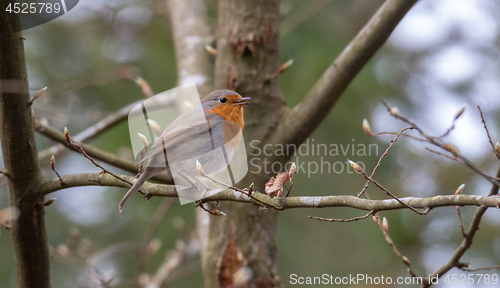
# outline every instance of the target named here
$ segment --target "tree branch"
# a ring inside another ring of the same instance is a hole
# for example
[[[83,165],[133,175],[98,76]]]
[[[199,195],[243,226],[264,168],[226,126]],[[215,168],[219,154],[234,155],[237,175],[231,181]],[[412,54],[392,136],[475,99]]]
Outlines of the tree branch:
[[[6,12],[6,1],[0,0],[0,121],[2,152],[4,166],[8,173],[9,201],[11,207],[16,207],[18,216],[10,221],[17,272],[16,286],[24,288],[37,287],[43,288],[51,286],[50,279],[50,271],[49,250],[45,225],[44,210],[44,196],[37,193],[38,185],[41,176],[38,162],[30,102],[29,86],[27,75],[22,33],[12,31],[21,31],[18,14]]]
[[[283,120],[278,128],[275,142],[284,143],[301,143],[309,136],[328,114],[349,84],[372,57],[379,48],[383,45],[397,25],[409,10],[418,0],[386,0],[383,4],[370,20],[337,58],[328,68],[308,93],[302,102],[293,108]]]
[[[123,121],[127,119],[128,115],[135,106],[140,104],[143,101],[141,100],[130,104],[109,115],[93,125],[89,127],[83,131],[72,137],[76,142],[84,142],[92,139],[100,135]],[[53,155],[57,157],[63,154],[67,150],[67,146],[61,144],[57,144],[43,150],[39,154],[39,160],[40,164],[48,162]]]
[[[264,193],[255,192],[251,195],[256,199],[253,199],[239,192],[235,192],[229,188],[225,190],[219,190],[209,191],[206,198],[199,200],[203,203],[214,201],[227,201],[247,203],[251,203],[260,206],[264,205],[279,210],[298,208],[348,207],[361,210],[377,212],[381,211],[401,209],[407,208],[407,206],[393,199],[377,200],[370,200],[348,195],[336,196],[301,197],[279,197],[271,198]],[[108,174],[90,173],[63,175],[63,185],[58,178],[43,180],[39,189],[39,193],[46,195],[59,190],[72,187],[89,186],[101,186],[122,187],[129,188],[129,185]],[[500,208],[500,198],[494,196],[490,197],[465,195],[448,195],[444,196],[436,196],[427,198],[407,197],[398,199],[415,208],[433,209],[437,207],[452,206],[480,206]],[[157,196],[164,197],[178,197],[176,190],[174,185],[156,184],[147,182],[141,188],[142,192],[149,197]],[[135,180],[132,176],[118,175],[129,181]]]
[[[85,151],[89,156],[114,166],[133,173],[138,173],[138,168],[136,163],[117,156],[113,154],[99,149],[93,146],[86,144],[78,143]],[[52,127],[42,123],[36,119],[34,120],[35,128],[38,133],[42,134],[51,139],[65,145],[69,149],[78,152],[74,147],[68,144],[65,138],[64,134],[58,131]],[[162,173],[152,178],[152,179],[166,183],[174,183],[170,174]]]

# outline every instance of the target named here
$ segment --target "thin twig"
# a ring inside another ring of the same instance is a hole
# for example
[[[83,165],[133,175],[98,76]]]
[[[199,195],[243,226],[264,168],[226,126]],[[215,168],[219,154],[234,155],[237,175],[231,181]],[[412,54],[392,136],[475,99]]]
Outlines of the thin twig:
[[[379,132],[375,133],[372,133],[371,136],[374,137],[385,135],[397,135],[400,133],[398,132]],[[426,139],[420,138],[412,135],[406,134],[401,134],[400,136],[406,137],[422,142],[428,142]]]
[[[455,125],[456,119],[454,119],[450,128],[449,128],[441,135],[436,137],[440,138],[443,138],[449,135],[451,132],[455,127]]]
[[[418,277],[416,273],[412,270],[410,261],[406,256],[402,255],[391,238],[388,232],[388,228],[384,228],[382,221],[380,221],[380,217],[378,213],[377,213],[372,217],[375,222],[380,228],[383,234],[386,241],[393,250],[393,251],[403,263],[407,266],[409,274],[413,277]]]
[[[54,155],[52,155],[51,160],[51,169],[55,172],[58,177],[61,184],[62,185],[64,184],[62,179],[60,175],[55,168],[55,159]]]
[[[388,233],[388,227],[384,227],[383,223],[380,221],[380,217],[378,212],[373,213],[373,218],[374,222],[378,225],[383,234],[386,241],[392,248],[394,252],[403,263],[407,266],[409,274],[413,277],[418,277],[411,267],[411,264],[408,258],[400,253],[396,246],[390,237]],[[417,213],[423,215],[427,214],[431,209],[428,205],[423,212],[416,210],[411,206],[409,208]],[[360,166],[356,164],[356,171],[363,173],[366,179],[368,177],[370,182],[371,177],[366,176],[368,175],[364,171]],[[387,148],[385,153],[387,153],[390,148],[393,144],[397,137],[396,136],[395,140],[391,141],[391,145]],[[398,197],[397,202],[406,206],[406,203],[402,203],[402,202]],[[366,198],[370,200],[368,193],[369,192],[365,192]],[[379,183],[374,183],[377,187],[381,187]],[[390,192],[384,188],[384,192]],[[402,130],[400,133],[404,132]]]
[[[133,184],[127,180],[113,173],[106,169],[98,163],[91,157],[90,157],[80,145],[71,141],[69,134],[66,128],[65,129],[65,136],[68,143],[68,145],[72,146],[74,148],[79,152],[86,158],[95,166],[103,170],[101,171],[105,173],[106,173],[121,181],[133,186]],[[62,178],[58,175],[60,179],[60,180],[62,184]]]
[[[437,154],[441,156],[443,156],[452,160],[456,161],[461,164],[463,164],[465,163],[461,160],[455,157],[447,155],[438,151],[433,150],[427,147],[424,148],[430,152]]]
[[[106,169],[95,161],[84,151],[82,147],[77,144],[72,144],[76,146],[75,148],[77,148],[83,155],[86,158],[97,167],[101,169],[102,169],[103,172],[109,174],[117,179],[122,181],[130,185],[131,186],[133,186],[133,183],[130,182],[113,173]]]
[[[352,218],[344,219],[325,218],[313,216],[308,216],[308,218],[315,219],[320,221],[335,222],[352,222],[365,219],[374,214],[375,212],[376,211],[371,211],[365,215]]]
[[[206,212],[212,215],[221,216],[226,215],[225,213],[219,210],[215,209],[208,209],[204,207],[204,203],[198,202],[196,202],[195,205],[195,207],[199,207]]]
[[[10,177],[10,173],[9,172],[4,170],[0,170],[0,174],[6,176],[6,177]]]
[[[376,171],[379,167],[383,158],[387,155],[389,151],[392,147],[394,144],[403,133],[404,131],[409,129],[413,129],[413,127],[407,127],[400,130],[400,131],[392,141],[391,139],[391,142],[387,149],[385,151],[381,156],[378,161],[370,176],[371,177],[373,177]],[[369,185],[370,181],[367,181],[367,182],[362,190],[358,193],[357,197],[359,197],[364,194]]]
[[[367,181],[372,182],[372,183],[387,194],[387,195],[391,197],[397,201],[401,204],[418,214],[421,215],[425,215],[428,213],[428,209],[424,210],[425,211],[420,211],[416,209],[410,205],[404,202],[387,189],[380,184],[375,180],[368,176],[365,171],[361,169],[361,172]]]
[[[0,226],[2,226],[7,230],[11,230],[11,226],[8,224],[1,221],[0,222]]]
[[[114,166],[133,173],[138,173],[138,168],[137,163],[124,159],[113,154],[102,150],[90,145],[83,143],[78,143],[77,141],[71,140],[85,150],[88,155],[94,158]],[[64,134],[47,124],[45,124],[35,119],[35,130],[39,133],[44,135],[53,140],[65,145],[72,150],[79,152],[76,148],[69,144],[65,138]],[[171,175],[167,175],[163,173],[155,176],[151,179],[160,181],[164,183],[173,183]]]
[[[139,105],[141,101],[136,102],[132,103],[107,116],[93,125],[87,128],[81,132],[73,136],[74,141],[79,142],[84,142],[92,139],[100,135],[105,132],[114,127],[123,121],[126,120],[129,114],[135,106]],[[50,160],[51,155],[57,156],[62,154],[68,150],[63,144],[56,144],[39,152],[39,161],[41,164],[45,163]]]
[[[427,139],[427,142],[439,147],[444,150],[447,151],[457,158],[462,160],[465,166],[471,169],[486,179],[493,184],[500,185],[500,179],[489,175],[480,169],[463,155],[459,152],[458,148],[451,144],[443,142],[441,138],[433,136],[428,134],[424,131],[412,120],[400,114],[397,108],[392,107],[382,98],[381,101],[388,111],[390,115],[398,119],[411,125],[420,133],[420,135]]]
[[[461,228],[461,232],[464,238],[468,237],[467,236],[466,232],[465,232],[463,224],[460,210],[460,206],[456,206],[458,216],[459,220],[460,228]]]
[[[32,100],[28,103],[28,107],[32,106],[32,105],[36,99],[40,98],[41,96],[45,95],[47,88],[48,87],[44,87],[35,94]]]
[[[500,159],[500,155],[498,152],[497,154],[496,148],[493,142],[488,129],[487,126],[486,122],[483,115],[482,111],[479,105],[477,107],[480,113],[481,121],[483,123],[485,131],[486,131],[489,142],[492,148],[493,152],[496,156],[499,160]]]
[[[290,183],[288,189],[286,186],[282,186],[287,189],[287,193],[286,193],[285,197],[289,197],[289,196],[294,184],[293,185],[293,181],[294,180],[290,179]]]
[[[455,116],[450,127],[441,135],[437,137],[439,138],[443,138],[447,136],[452,132],[455,127],[455,124],[457,120],[458,120],[465,110],[466,106],[464,105],[458,112]]]
[[[469,272],[483,271],[492,270],[500,270],[500,265],[494,265],[496,266],[480,268],[473,269],[466,267],[457,267],[461,270]]]
[[[251,198],[256,201],[262,203],[260,204],[267,205],[259,199],[255,198],[251,192],[249,192],[248,188],[247,190],[241,189],[237,187],[232,186],[217,180],[207,175],[203,172],[204,173],[200,173],[201,176],[206,178],[214,182],[215,183],[228,188],[239,192]],[[277,207],[273,207],[276,208],[277,210]]]

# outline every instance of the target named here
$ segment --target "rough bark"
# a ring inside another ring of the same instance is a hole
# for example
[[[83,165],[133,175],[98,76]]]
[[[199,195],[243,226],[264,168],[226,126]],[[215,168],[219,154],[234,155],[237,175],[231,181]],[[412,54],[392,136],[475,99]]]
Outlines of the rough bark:
[[[5,9],[5,1],[0,0],[0,87],[1,95],[0,102],[1,138],[4,168],[8,174],[8,184],[10,200],[10,206],[16,207],[19,215],[11,221],[11,229],[16,259],[17,277],[17,287],[36,287],[41,288],[50,286],[50,268],[48,244],[45,226],[43,202],[44,196],[37,193],[40,176],[31,110],[28,106],[30,99],[24,52],[23,39],[21,32],[13,33]]]
[[[461,195],[446,195],[449,191],[443,191],[442,195],[424,198],[414,197],[408,197],[393,199],[372,200],[349,195],[323,196],[297,196],[269,198],[264,192],[254,191],[252,198],[229,189],[218,191],[200,200],[204,203],[219,201],[229,201],[266,206],[270,209],[275,209],[280,211],[289,209],[306,208],[349,207],[353,209],[378,212],[399,209],[408,209],[408,204],[414,208],[427,209],[449,206],[471,206],[500,208],[500,198],[495,196]],[[64,184],[60,184],[60,178],[44,179],[39,186],[39,193],[46,195],[61,190],[73,187],[94,186],[130,188],[128,184],[108,174],[94,173],[83,173],[77,174],[61,175]],[[141,187],[141,191],[151,197],[179,197],[173,185],[146,183]],[[135,177],[123,175],[116,175],[131,182]],[[339,194],[340,191],[332,190],[331,194]]]
[[[219,5],[219,19],[217,36],[217,56],[215,70],[215,88],[226,88],[234,90],[245,96],[252,96],[252,105],[245,110],[245,120],[247,124],[244,134],[247,143],[256,139],[264,143],[290,143],[299,144],[306,139],[325,117],[350,82],[383,44],[406,13],[417,0],[387,0],[341,55],[332,64],[300,105],[291,110],[287,108],[280,89],[279,76],[279,0],[267,1],[220,0]],[[253,274],[248,287],[273,287],[280,286],[275,260],[276,254],[276,246],[274,242],[277,218],[275,210],[266,212],[238,203],[223,203],[220,208],[231,217],[212,218],[210,225],[210,237],[205,267],[205,287],[229,287],[235,284],[231,276],[242,267],[247,266]],[[250,175],[238,185],[242,187],[254,180],[257,190],[262,189],[265,182],[271,175]],[[287,161],[288,157],[270,157],[270,163]]]
[[[244,135],[247,146],[250,140],[259,140],[264,144],[277,125],[284,111],[285,103],[281,90],[278,74],[279,64],[279,0],[257,1],[231,0],[221,0],[219,4],[218,29],[216,36],[217,56],[215,66],[215,88],[235,90],[245,97],[252,97],[252,104],[245,108],[245,122]],[[235,287],[235,276],[252,275],[246,287],[280,287],[280,283],[276,265],[276,249],[275,238],[277,217],[275,210],[263,211],[254,206],[240,203],[220,203],[217,208],[225,212],[228,217],[210,217],[210,234],[207,253],[204,265],[205,287]],[[249,175],[237,185],[242,187],[252,182],[262,190],[269,175]]]

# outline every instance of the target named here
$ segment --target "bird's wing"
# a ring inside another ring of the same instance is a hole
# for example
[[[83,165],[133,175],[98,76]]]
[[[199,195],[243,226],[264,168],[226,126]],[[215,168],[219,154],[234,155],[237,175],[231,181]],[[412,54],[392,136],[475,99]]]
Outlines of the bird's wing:
[[[222,117],[213,113],[202,113],[201,111],[193,109],[181,115],[170,124],[155,142],[141,160],[139,164],[145,163],[147,159],[151,158],[159,153],[163,153],[163,149],[167,150],[181,143],[183,143],[211,129],[218,125],[222,125],[224,121]]]

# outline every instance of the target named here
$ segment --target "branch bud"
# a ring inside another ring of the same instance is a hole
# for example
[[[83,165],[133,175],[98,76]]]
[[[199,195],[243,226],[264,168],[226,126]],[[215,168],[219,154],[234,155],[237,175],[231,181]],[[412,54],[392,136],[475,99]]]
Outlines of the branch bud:
[[[388,222],[386,218],[387,217],[383,217],[382,224],[382,229],[385,230],[383,231],[387,233],[389,228]]]
[[[41,89],[35,94],[34,98],[38,98],[44,94],[46,92],[47,88],[48,87],[45,87]]]
[[[293,162],[289,170],[289,177],[290,179],[293,178],[294,175],[296,174],[297,170],[295,162]]]
[[[455,157],[459,157],[459,149],[455,146],[453,144],[447,143],[449,144],[445,144],[444,148],[449,152]]]
[[[150,242],[147,246],[146,250],[148,255],[154,255],[158,252],[161,247],[162,242],[161,241],[159,238],[155,238],[150,241]]]
[[[461,116],[465,110],[467,105],[465,103],[461,108],[455,115],[454,120],[458,119]]]
[[[47,87],[45,87],[43,88],[36,93],[31,101],[29,102],[28,107],[32,105],[35,100],[41,97],[46,94]]]
[[[365,118],[362,123],[363,131],[369,136],[373,136],[373,132],[369,123],[367,119]]]
[[[154,94],[148,82],[141,77],[140,76],[136,76],[134,79],[134,81],[141,89],[144,95],[148,98],[152,97]]]
[[[461,184],[457,189],[454,194],[456,195],[460,195],[465,186],[465,184]]]
[[[500,154],[500,146],[499,142],[496,142],[495,149],[496,154]]]
[[[196,168],[198,172],[201,176],[206,176],[206,174],[202,166],[198,160],[196,162]]]
[[[59,244],[56,249],[57,251],[61,256],[65,257],[69,256],[71,252],[70,251],[69,247],[65,244]]]
[[[64,136],[66,140],[68,143],[69,144],[71,144],[71,141],[69,133],[67,127],[65,127],[64,130]]]
[[[395,116],[399,115],[399,109],[396,107],[394,107],[390,109],[390,114],[391,116]]]
[[[138,135],[142,142],[144,147],[147,148],[149,144],[148,141],[148,140],[143,134],[139,133],[138,133]]]
[[[51,160],[51,166],[52,170],[55,170],[55,159],[54,155],[52,155]]]
[[[43,206],[47,206],[45,207],[49,206],[55,202],[56,198],[53,198],[49,200],[44,203]]]
[[[223,212],[219,210],[215,209],[211,209],[207,211],[209,212],[209,213],[216,216],[225,216],[227,215]]]
[[[210,45],[207,44],[206,43],[205,48],[209,54],[213,55],[211,56],[216,56],[217,54],[217,50],[213,47]]]
[[[280,66],[279,71],[280,74],[284,73],[285,71],[293,65],[294,61],[295,60],[291,59],[287,61]]]
[[[160,136],[162,133],[160,125],[154,120],[148,118],[147,123],[157,135],[158,136]]]
[[[358,173],[362,173],[363,171],[363,169],[356,163],[350,160],[348,160],[349,163],[351,167],[355,169]]]
[[[248,194],[251,195],[254,189],[254,182],[252,182],[248,188]]]
[[[410,261],[406,256],[402,256],[401,261],[402,259],[402,262],[408,266],[410,265]]]
[[[42,126],[46,127],[49,126],[49,122],[47,118],[46,117],[42,117],[40,120],[41,127]],[[34,113],[33,114],[34,116]]]

